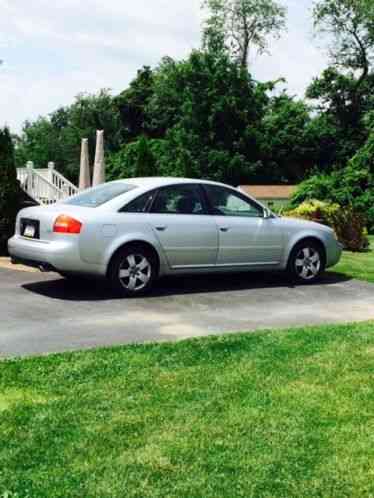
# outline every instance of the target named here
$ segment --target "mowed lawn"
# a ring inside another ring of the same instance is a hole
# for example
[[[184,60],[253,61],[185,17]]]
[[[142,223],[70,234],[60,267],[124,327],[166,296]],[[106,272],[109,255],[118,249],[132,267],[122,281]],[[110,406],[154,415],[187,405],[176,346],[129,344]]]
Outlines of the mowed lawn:
[[[360,253],[355,253],[347,251],[344,252],[340,263],[331,270],[334,272],[338,272],[353,278],[363,280],[374,283],[374,236],[369,237],[371,245],[369,251]]]
[[[173,344],[145,345],[11,361],[0,362],[0,497],[15,498],[69,497],[174,498],[345,498],[374,497],[374,322],[343,326],[328,326],[194,340]]]

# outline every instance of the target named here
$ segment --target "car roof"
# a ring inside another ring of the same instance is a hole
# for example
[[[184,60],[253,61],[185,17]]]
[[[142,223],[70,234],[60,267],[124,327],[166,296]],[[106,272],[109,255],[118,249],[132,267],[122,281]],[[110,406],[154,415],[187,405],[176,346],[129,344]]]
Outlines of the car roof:
[[[224,186],[223,184],[206,180],[194,179],[183,178],[163,177],[146,177],[142,178],[132,178],[115,181],[119,183],[120,182],[136,186],[140,188],[146,188],[144,189],[153,188],[158,188],[164,186],[179,184],[189,184],[193,183],[200,184],[200,183]]]

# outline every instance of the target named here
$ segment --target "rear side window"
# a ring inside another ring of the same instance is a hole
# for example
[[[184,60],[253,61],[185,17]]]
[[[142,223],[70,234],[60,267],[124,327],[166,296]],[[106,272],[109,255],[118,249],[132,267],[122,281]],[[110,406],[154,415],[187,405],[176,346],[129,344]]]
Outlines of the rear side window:
[[[123,207],[120,211],[122,213],[147,213],[156,195],[156,191],[148,192],[138,197]]]
[[[89,207],[96,208],[116,198],[117,197],[137,188],[136,186],[124,183],[107,183],[94,188],[87,190],[80,194],[64,202],[66,204],[76,206]]]

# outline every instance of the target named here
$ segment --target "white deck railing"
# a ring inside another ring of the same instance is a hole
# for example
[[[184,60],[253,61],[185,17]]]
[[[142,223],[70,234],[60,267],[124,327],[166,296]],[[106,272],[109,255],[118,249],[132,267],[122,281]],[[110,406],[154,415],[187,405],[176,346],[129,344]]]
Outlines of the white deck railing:
[[[53,162],[49,164],[47,169],[36,169],[33,167],[33,163],[29,162],[26,168],[17,168],[17,177],[23,190],[38,203],[46,205],[55,203],[73,195],[79,193],[79,189],[62,175],[55,170]]]
[[[79,193],[79,189],[72,183],[64,177],[64,176],[54,169],[50,169],[49,172],[50,170],[51,180],[50,178],[51,183],[61,190],[64,194],[65,196],[69,197],[75,195]]]

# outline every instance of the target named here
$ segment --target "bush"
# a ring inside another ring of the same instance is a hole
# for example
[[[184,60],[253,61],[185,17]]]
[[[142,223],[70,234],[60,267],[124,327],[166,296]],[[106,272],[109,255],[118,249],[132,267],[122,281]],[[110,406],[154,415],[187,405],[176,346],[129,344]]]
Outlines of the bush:
[[[8,238],[12,235],[16,216],[19,206],[19,196],[20,192],[17,180],[14,156],[14,149],[9,130],[6,128],[0,131],[0,254],[6,253],[6,246]]]
[[[328,203],[316,200],[303,203],[295,209],[287,212],[286,216],[306,219],[320,223],[329,226],[333,228],[339,240],[345,248],[354,251],[361,251],[368,248],[369,244],[366,227],[366,221],[365,217],[357,212],[351,206],[343,207],[336,203]]]
[[[107,162],[107,178],[112,181],[120,179],[138,177],[148,177],[157,176],[160,174],[157,161],[159,156],[159,151],[162,146],[163,140],[151,139],[141,136],[139,139],[122,147],[119,152],[109,155]]]
[[[293,195],[291,201],[291,207],[296,208],[306,201],[316,200],[317,199],[321,201],[327,201],[333,203],[337,203],[335,196],[337,185],[336,173],[330,174],[315,174],[301,183]]]
[[[295,207],[301,203],[313,199],[318,199],[326,202],[339,204],[341,206],[351,206],[356,213],[364,213],[370,233],[374,233],[374,131],[372,131],[366,143],[349,162],[345,168],[334,172],[329,175],[316,175],[301,183],[298,189],[292,199],[292,205]]]

